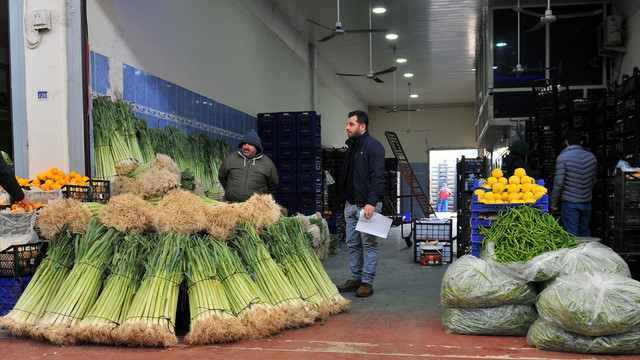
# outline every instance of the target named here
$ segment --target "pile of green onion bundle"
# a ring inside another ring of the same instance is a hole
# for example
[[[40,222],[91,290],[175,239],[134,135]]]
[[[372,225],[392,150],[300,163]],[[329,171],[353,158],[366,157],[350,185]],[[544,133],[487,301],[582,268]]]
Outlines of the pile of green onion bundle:
[[[71,344],[77,341],[72,333],[72,327],[76,326],[96,300],[102,287],[104,273],[113,255],[115,245],[123,236],[114,228],[107,228],[99,224],[98,220],[94,217],[89,222],[89,227],[75,250],[79,250],[76,256],[76,262],[74,266],[57,293],[48,306],[45,313],[38,321],[31,334],[37,338],[45,338],[56,344]]]
[[[112,344],[111,331],[123,321],[131,305],[135,293],[144,273],[144,267],[152,244],[149,238],[138,233],[128,233],[117,247],[109,267],[109,275],[105,281],[105,285],[96,302],[73,331],[73,336],[82,341],[103,344]]]
[[[244,267],[238,255],[225,244],[214,240],[211,244],[211,255],[216,261],[216,274],[220,278],[231,307],[234,312],[241,320],[247,331],[247,337],[251,339],[259,339],[277,333],[285,328],[285,320],[283,314],[277,311],[273,305],[265,301],[264,295]]]
[[[214,238],[191,236],[189,246],[185,251],[186,261],[186,276],[188,283],[188,289],[190,318],[190,331],[185,337],[185,341],[191,345],[229,342],[241,339],[246,336],[246,329],[238,317],[234,314],[222,284],[215,271],[214,258],[210,254],[208,243],[216,241]]]
[[[350,306],[350,301],[341,295],[329,277],[316,254],[311,247],[307,238],[308,234],[303,229],[300,218],[296,217],[281,218],[277,225],[268,228],[264,235],[270,251],[280,264],[286,268],[288,277],[297,288],[302,298],[310,300],[317,305],[322,318],[348,310]]]
[[[67,222],[48,245],[47,255],[42,261],[28,285],[12,310],[0,319],[0,325],[7,328],[16,336],[26,336],[45,311],[49,303],[54,297],[69,274],[74,260],[74,244],[73,237],[67,232],[68,224]]]
[[[184,252],[188,239],[188,235],[175,233],[158,234],[156,246],[149,257],[144,277],[124,320],[112,333],[115,343],[144,346],[159,346],[170,347],[176,345],[175,324],[180,283],[182,282],[184,269]]]
[[[312,304],[302,299],[284,273],[283,270],[271,256],[264,242],[257,233],[251,221],[241,224],[237,230],[237,234],[230,239],[235,248],[260,289],[265,296],[264,300],[274,305],[285,313],[286,328],[293,328],[312,325],[319,314]]]

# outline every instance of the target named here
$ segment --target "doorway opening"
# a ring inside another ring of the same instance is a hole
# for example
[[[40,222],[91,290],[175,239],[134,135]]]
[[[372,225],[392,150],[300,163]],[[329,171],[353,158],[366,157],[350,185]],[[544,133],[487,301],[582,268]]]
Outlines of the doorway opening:
[[[444,185],[450,191],[451,195],[447,203],[439,209],[439,212],[450,213],[455,213],[457,210],[457,198],[455,195],[458,190],[456,166],[457,162],[464,156],[466,158],[475,158],[479,156],[479,149],[450,149],[446,150],[429,150],[429,182],[428,191],[430,195],[431,204],[434,209],[438,209],[438,205],[440,198],[440,193]],[[438,217],[452,217],[445,214],[438,214]]]

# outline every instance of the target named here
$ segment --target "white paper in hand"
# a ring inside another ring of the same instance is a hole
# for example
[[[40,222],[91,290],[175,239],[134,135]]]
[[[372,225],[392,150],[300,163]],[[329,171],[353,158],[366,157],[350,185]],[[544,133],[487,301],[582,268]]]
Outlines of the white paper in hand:
[[[391,219],[378,213],[374,212],[370,219],[366,219],[364,215],[364,211],[359,212],[359,218],[355,230],[365,233],[377,236],[382,238],[386,238],[392,223]]]

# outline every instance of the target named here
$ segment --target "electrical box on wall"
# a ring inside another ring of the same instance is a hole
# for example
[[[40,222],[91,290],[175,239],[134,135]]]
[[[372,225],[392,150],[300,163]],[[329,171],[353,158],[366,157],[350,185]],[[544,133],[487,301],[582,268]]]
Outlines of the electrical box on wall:
[[[33,23],[32,25],[34,30],[50,29],[51,27],[50,14],[50,10],[44,9],[40,9],[33,12]]]

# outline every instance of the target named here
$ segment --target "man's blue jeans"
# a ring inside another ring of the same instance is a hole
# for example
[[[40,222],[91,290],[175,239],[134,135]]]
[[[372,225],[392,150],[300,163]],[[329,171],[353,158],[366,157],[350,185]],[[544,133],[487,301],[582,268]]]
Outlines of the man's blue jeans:
[[[345,202],[344,214],[346,223],[346,244],[349,250],[350,280],[360,280],[365,283],[372,285],[376,272],[379,252],[378,243],[378,238],[375,236],[354,230],[358,221],[359,212],[364,208]],[[382,207],[382,201],[376,204],[376,212],[380,214]]]
[[[439,203],[438,204],[438,212],[447,212],[448,210],[448,206],[449,198],[445,199],[441,199]]]
[[[563,202],[561,209],[561,217],[562,223],[566,231],[576,236],[585,237],[590,237],[591,235],[589,225],[589,221],[592,210],[591,203],[569,203]]]

